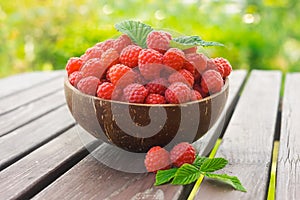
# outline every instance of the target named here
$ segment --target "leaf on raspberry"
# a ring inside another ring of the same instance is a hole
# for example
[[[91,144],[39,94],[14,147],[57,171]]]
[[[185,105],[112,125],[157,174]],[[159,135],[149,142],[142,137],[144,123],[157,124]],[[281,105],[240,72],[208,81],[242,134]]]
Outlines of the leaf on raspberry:
[[[193,165],[199,169],[200,169],[200,168],[202,165],[208,158],[199,156],[197,154],[195,161],[194,159]]]
[[[156,186],[157,186],[167,183],[173,179],[176,173],[178,168],[171,168],[173,169],[165,170],[159,170],[156,175],[155,187]]]
[[[150,26],[145,24],[138,21],[126,20],[119,23],[115,24],[115,27],[118,31],[128,35],[133,42],[138,45],[142,47],[142,48],[146,48],[147,47],[146,43],[147,35],[154,29]]]
[[[175,38],[170,41],[170,46],[176,48],[178,48],[182,50],[188,49],[197,46],[201,46],[205,47],[212,46],[224,46],[224,45],[218,42],[209,41],[205,41],[200,38],[199,36],[183,36]]]
[[[229,162],[225,159],[223,158],[210,158],[206,160],[205,160],[203,164],[202,165],[201,164],[200,171],[205,172],[213,172],[221,169],[225,167],[228,163]]]
[[[189,184],[195,181],[200,177],[201,173],[196,167],[190,164],[183,164],[177,171],[173,180],[171,183],[171,184],[178,185],[184,185]]]

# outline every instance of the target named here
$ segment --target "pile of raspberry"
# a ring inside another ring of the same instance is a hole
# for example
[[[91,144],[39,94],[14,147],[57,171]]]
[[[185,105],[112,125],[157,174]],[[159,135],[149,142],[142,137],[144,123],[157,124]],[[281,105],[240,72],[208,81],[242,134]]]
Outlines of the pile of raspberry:
[[[80,57],[73,57],[69,59],[66,66],[69,82],[76,88],[83,93],[104,99],[121,101],[133,103],[158,104],[178,104],[193,101],[200,100],[210,95],[221,91],[225,80],[232,70],[230,63],[225,58],[209,58],[205,55],[197,52],[197,47],[192,47],[188,49],[182,50],[170,47],[170,41],[173,39],[170,33],[162,31],[153,31],[148,34],[146,42],[148,48],[143,48],[137,45],[125,34],[115,39],[110,39],[96,44],[90,48]]]

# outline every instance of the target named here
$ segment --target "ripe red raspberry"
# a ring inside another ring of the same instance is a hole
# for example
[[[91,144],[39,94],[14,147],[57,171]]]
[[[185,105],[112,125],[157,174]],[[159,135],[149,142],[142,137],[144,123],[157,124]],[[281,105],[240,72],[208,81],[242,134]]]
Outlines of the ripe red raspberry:
[[[184,69],[182,69],[180,70],[175,72],[170,75],[168,79],[169,82],[172,83],[178,82],[182,82],[190,86],[191,87],[193,86],[194,82],[194,78],[192,74],[188,71]]]
[[[170,157],[171,161],[174,166],[179,167],[183,165],[185,163],[192,164],[194,161],[196,157],[196,151],[194,147],[190,144],[186,142],[182,142],[173,147],[173,148],[170,152]]]
[[[200,94],[201,93],[196,90],[191,90],[191,101],[201,100],[202,99],[202,95]]]
[[[85,53],[81,56],[82,60],[85,62],[92,58],[101,58],[103,52],[99,47],[95,46],[94,47],[88,48]]]
[[[145,102],[147,104],[165,104],[166,102],[166,101],[165,97],[159,94],[149,94],[146,99]]]
[[[136,45],[130,45],[126,47],[122,50],[122,51],[119,59],[122,64],[127,65],[127,66],[132,68],[138,66],[138,60],[139,54],[142,49],[142,48]]]
[[[78,90],[79,90],[84,93],[90,95],[95,96],[96,94],[97,89],[99,84],[100,84],[100,80],[94,76],[89,76],[84,78],[83,78],[78,82],[77,86]]]
[[[90,59],[82,66],[80,71],[82,72],[83,77],[94,76],[100,79],[105,72],[105,69],[103,68],[101,60],[98,58],[93,58],[91,59]]]
[[[84,63],[82,59],[78,57],[71,57],[68,61],[66,65],[66,69],[68,76],[75,71],[78,71],[81,67],[83,64]]]
[[[148,90],[142,85],[137,83],[134,83],[130,84],[123,89],[123,94],[126,101],[132,103],[144,103],[144,101],[148,94]]]
[[[103,68],[108,69],[112,66],[119,63],[119,54],[115,49],[111,48],[107,50],[102,54],[101,59],[102,64]]]
[[[177,71],[181,69],[183,66],[185,59],[184,52],[182,50],[175,48],[171,48],[164,54],[163,59],[163,64],[172,68]]]
[[[203,54],[199,53],[194,53],[190,54],[187,54],[185,55],[185,59],[184,68],[189,69],[194,67],[196,71],[197,71],[201,74],[202,73],[206,70],[207,61],[207,57]]]
[[[96,43],[98,44],[94,45],[98,47],[104,52],[109,49],[112,48],[113,48],[113,47],[115,40],[113,39],[109,39],[107,40],[102,42]]]
[[[125,34],[122,35],[117,39],[114,41],[113,48],[119,53],[121,53],[122,50],[129,45],[133,44],[132,43],[131,39]]]
[[[82,72],[78,71],[73,72],[69,77],[68,76],[69,81],[71,84],[72,85],[75,87],[77,87],[78,82],[83,78]]]
[[[178,104],[190,101],[190,94],[191,89],[185,84],[181,82],[174,82],[176,83],[172,83],[165,92],[165,97],[167,102],[170,103],[174,104]]]
[[[207,62],[207,69],[210,70],[214,70],[220,73],[220,74],[223,78],[224,70],[223,68],[222,65],[217,65],[214,61],[213,59],[209,59]]]
[[[159,78],[157,79],[156,79],[146,84],[146,86],[145,86],[148,90],[150,94],[157,94],[164,95],[166,90],[169,85],[168,81],[164,78]]]
[[[196,45],[195,47],[192,47],[184,50],[182,51],[186,54],[196,53],[198,48],[197,47]]]
[[[153,31],[149,33],[146,40],[147,46],[149,49],[153,49],[162,53],[166,52],[169,48],[171,39],[172,39],[171,35],[169,33],[162,31]]]
[[[228,60],[224,59],[226,58],[218,57],[220,58],[215,58],[213,59],[214,63],[222,67],[223,69],[223,78],[225,78],[229,76],[232,70],[232,67]]]
[[[202,98],[204,98],[208,96],[209,96],[209,94],[203,91],[202,86],[201,88],[200,84],[196,83],[198,84],[194,84],[193,89],[197,91],[201,94]]]
[[[132,70],[132,69],[125,65],[121,64],[115,64],[117,65],[113,65],[107,72],[107,79],[112,83],[115,85],[120,86],[120,87],[123,86],[127,85],[133,82],[134,82],[134,77],[135,79],[134,73]]]
[[[163,55],[157,51],[152,49],[142,49],[139,54],[138,61],[139,68],[140,72],[144,77],[144,78],[148,80],[152,80],[157,78],[160,76],[160,72],[163,68],[162,61]]]
[[[171,167],[171,163],[170,159],[169,152],[162,148],[158,146],[154,146],[156,147],[152,147],[147,153],[144,162],[146,168],[148,172],[152,172],[156,173],[159,170],[163,170],[168,169]]]
[[[208,70],[204,72],[202,76],[201,83],[202,90],[206,93],[213,94],[218,92],[221,91],[222,88],[224,84],[222,77],[219,72],[218,72],[214,70]]]
[[[112,83],[108,82],[104,82],[98,86],[97,92],[97,96],[104,99],[108,99],[110,100],[112,96],[112,94],[114,91],[115,87]]]

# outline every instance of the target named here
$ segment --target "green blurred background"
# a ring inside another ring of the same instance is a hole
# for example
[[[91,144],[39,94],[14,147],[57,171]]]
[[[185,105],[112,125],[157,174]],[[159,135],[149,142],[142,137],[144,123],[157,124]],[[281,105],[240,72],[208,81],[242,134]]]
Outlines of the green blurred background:
[[[169,28],[188,35],[199,35],[205,40],[219,41],[227,47],[211,47],[205,48],[209,56],[214,57],[222,56],[228,59],[235,69],[278,69],[284,72],[291,71],[300,71],[300,28],[297,28],[300,20],[300,6],[297,0],[252,0],[248,1],[242,0],[226,0],[222,1],[214,0],[172,0],[146,0],[142,1],[132,0],[115,1],[93,0],[28,0],[12,1],[0,0],[0,77],[6,76],[27,71],[63,69],[69,57],[82,55],[86,49],[98,42],[117,35],[113,24],[126,19],[140,20],[156,28]]]

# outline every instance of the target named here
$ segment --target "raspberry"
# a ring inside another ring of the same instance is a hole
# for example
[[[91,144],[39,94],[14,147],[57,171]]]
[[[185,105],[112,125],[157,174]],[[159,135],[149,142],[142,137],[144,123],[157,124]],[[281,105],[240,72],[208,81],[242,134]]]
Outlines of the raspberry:
[[[171,103],[176,104],[187,102],[190,100],[190,95],[191,91],[189,87],[185,84],[181,82],[174,82],[176,83],[172,83],[165,92],[165,97],[167,102]]]
[[[168,85],[168,81],[164,78],[158,78],[160,79],[156,79],[146,84],[146,89],[148,89],[149,93],[152,94],[158,94],[163,95],[165,94],[165,90],[166,90],[169,84]]]
[[[146,168],[148,172],[152,172],[156,173],[159,170],[163,170],[168,169],[171,167],[171,163],[170,159],[169,152],[162,148],[158,146],[154,146],[156,147],[152,147],[147,153],[144,162]]]
[[[147,104],[165,104],[166,102],[166,101],[165,97],[159,94],[149,94],[146,99],[145,102]]]
[[[95,47],[88,48],[85,53],[81,56],[82,60],[85,62],[92,58],[101,58],[101,56],[103,52],[100,48],[95,46]]]
[[[97,46],[98,47],[104,52],[111,48],[113,48],[113,47],[115,40],[113,39],[108,39],[108,40],[98,43],[94,46]]]
[[[193,89],[199,92],[203,99],[204,98],[208,96],[208,93],[204,92],[202,88],[199,84],[194,84]]]
[[[127,65],[127,66],[132,68],[138,66],[138,60],[139,54],[142,49],[142,48],[136,45],[130,45],[126,47],[122,50],[122,51],[119,59],[122,64]]]
[[[173,73],[169,76],[168,81],[171,83],[178,82],[182,82],[190,86],[191,87],[193,86],[194,82],[194,78],[192,74],[188,71],[184,69],[182,69]]]
[[[77,87],[78,82],[83,78],[82,72],[78,71],[76,71],[71,74],[70,75],[68,78],[70,83],[74,86]]]
[[[101,59],[102,64],[104,69],[108,69],[112,66],[119,63],[119,54],[115,49],[111,48],[107,50],[102,54]]]
[[[114,41],[113,48],[119,53],[121,53],[122,50],[129,45],[133,43],[132,42],[130,38],[125,34],[122,35],[117,39]]]
[[[102,65],[101,60],[98,58],[91,58],[93,59],[89,59],[82,67],[81,70],[83,77],[94,76],[100,79],[105,72],[105,70]]]
[[[107,79],[111,81],[110,82],[114,84],[114,85],[118,84],[118,86],[124,86],[129,84],[133,82],[134,82],[134,73],[132,70],[132,69],[125,65],[121,64],[115,64],[117,65],[113,65],[107,72]]]
[[[177,71],[181,69],[183,66],[185,59],[184,52],[182,50],[175,48],[171,48],[164,54],[163,59],[163,64],[172,68]]]
[[[183,67],[188,69],[194,67],[196,71],[197,71],[201,74],[202,73],[206,70],[207,61],[207,57],[203,54],[199,53],[194,53],[190,54],[186,54],[185,57],[186,58],[185,61],[186,61],[184,65],[186,65]]]
[[[224,70],[223,68],[222,65],[217,65],[214,61],[213,59],[209,59],[207,62],[207,69],[210,70],[214,70],[220,73],[220,74],[223,78]]]
[[[191,90],[191,101],[201,100],[202,98],[202,96],[199,91],[195,90]]]
[[[146,40],[147,46],[149,49],[153,49],[162,53],[166,52],[169,48],[170,44],[170,41],[172,38],[170,34],[166,32],[160,31],[153,31],[149,33]]]
[[[115,87],[112,83],[106,82],[104,82],[98,86],[97,92],[97,96],[104,99],[111,99],[113,91],[114,91]]]
[[[78,57],[73,57],[69,59],[66,65],[66,69],[68,76],[75,71],[78,71],[81,67],[83,64],[84,63],[82,59]]]
[[[174,166],[179,167],[183,165],[185,163],[192,164],[194,161],[196,157],[196,151],[194,147],[190,144],[186,142],[182,142],[173,147],[173,148],[170,152],[170,157],[171,161]]]
[[[204,72],[202,76],[201,83],[202,90],[206,93],[213,94],[218,92],[221,91],[222,88],[224,84],[222,77],[219,72],[218,72],[214,70],[208,70]]]
[[[183,50],[184,53],[187,54],[196,53],[197,51],[197,46],[193,47]]]
[[[137,83],[132,83],[134,84],[130,84],[123,89],[123,93],[126,101],[132,103],[144,103],[144,101],[148,94],[148,90],[142,85]]]
[[[94,96],[96,95],[97,88],[100,83],[100,80],[97,78],[93,76],[89,76],[84,78],[83,78],[78,82],[77,86],[80,91],[86,94]]]
[[[229,76],[232,70],[232,67],[228,60],[224,59],[226,58],[218,57],[220,58],[215,58],[213,59],[214,63],[222,67],[223,69],[223,78],[225,78]]]
[[[138,61],[139,68],[140,72],[144,77],[144,78],[148,80],[152,80],[157,78],[160,76],[160,72],[163,68],[162,61],[163,55],[157,51],[152,49],[142,49],[139,54]]]

